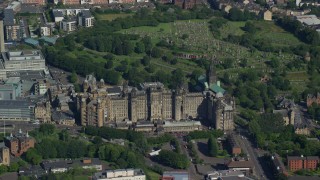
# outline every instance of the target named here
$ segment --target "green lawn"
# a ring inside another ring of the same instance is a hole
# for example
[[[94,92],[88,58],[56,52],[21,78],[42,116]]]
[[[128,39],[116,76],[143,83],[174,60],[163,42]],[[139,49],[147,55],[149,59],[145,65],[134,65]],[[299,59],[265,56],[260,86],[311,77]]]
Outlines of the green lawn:
[[[99,20],[106,20],[111,21],[117,18],[123,18],[128,16],[132,16],[134,14],[126,14],[123,13],[119,14],[99,14],[97,15]]]
[[[299,72],[288,72],[286,76],[287,79],[291,81],[306,81],[308,80],[308,76],[307,72],[303,71]]]
[[[286,31],[280,27],[275,24],[274,22],[264,21],[254,21],[255,26],[257,26],[260,30],[256,33],[255,37],[258,38],[260,38],[271,41],[271,43],[275,46],[288,46],[301,44],[302,42],[298,39],[292,34]]]
[[[297,45],[303,43],[292,34],[286,31],[280,27],[275,24],[274,22],[266,21],[253,21],[254,25],[259,28],[258,32],[256,32],[255,37],[257,39],[265,39],[263,40],[269,41],[275,46],[284,46]],[[227,24],[222,27],[220,31],[222,36],[220,37],[225,38],[229,35],[237,35],[239,36],[245,33],[242,29],[242,27],[244,27],[246,22],[228,21]]]
[[[221,35],[222,38],[226,38],[229,34],[240,36],[245,33],[241,28],[245,26],[245,22],[236,22],[228,21],[226,25],[225,25],[220,29]]]

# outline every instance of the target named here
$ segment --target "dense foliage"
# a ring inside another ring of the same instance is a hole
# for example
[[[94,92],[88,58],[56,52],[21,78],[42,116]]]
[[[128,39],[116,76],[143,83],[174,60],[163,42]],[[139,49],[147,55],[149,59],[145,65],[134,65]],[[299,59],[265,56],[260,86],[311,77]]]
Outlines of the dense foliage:
[[[156,157],[158,162],[170,167],[180,169],[186,169],[189,165],[189,161],[186,155],[177,153],[175,152],[165,150],[161,150],[163,151],[160,151],[159,156]]]
[[[215,140],[212,136],[210,137],[209,138],[207,143],[208,147],[208,155],[212,157],[217,157],[218,155],[218,145],[216,139]]]
[[[320,43],[320,37],[317,31],[308,27],[305,26],[298,21],[293,19],[289,17],[283,17],[285,18],[280,18],[276,21],[278,25],[279,25],[288,31],[292,33],[301,40],[309,44],[314,45],[319,45]]]
[[[302,154],[306,156],[320,156],[320,143],[316,141],[312,141],[308,140],[305,136],[296,134],[294,133],[294,129],[292,125],[285,126],[283,119],[281,114],[266,114],[258,115],[254,113],[248,114],[250,121],[248,124],[249,131],[256,142],[258,147],[266,149],[272,152],[276,152],[283,157],[289,155],[294,155],[299,156]]]

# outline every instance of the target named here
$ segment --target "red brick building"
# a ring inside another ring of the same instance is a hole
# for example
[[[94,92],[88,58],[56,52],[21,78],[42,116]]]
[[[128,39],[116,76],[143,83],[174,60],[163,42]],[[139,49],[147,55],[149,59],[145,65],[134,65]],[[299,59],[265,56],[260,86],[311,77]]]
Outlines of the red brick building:
[[[10,137],[6,137],[4,143],[5,141],[5,145],[10,149],[10,153],[14,156],[18,157],[20,156],[30,148],[33,148],[35,145],[35,139],[29,136],[28,133],[22,133],[20,129],[19,133],[18,133],[14,135],[11,134]]]
[[[319,157],[315,156],[309,156],[305,157],[301,156],[302,157],[296,156],[289,156],[287,157],[288,165],[288,169],[291,171],[297,171],[302,169],[313,170],[317,168],[319,161]]]
[[[197,5],[201,5],[202,3],[202,1],[200,0],[173,0],[173,4],[182,8],[183,9],[191,9]]]

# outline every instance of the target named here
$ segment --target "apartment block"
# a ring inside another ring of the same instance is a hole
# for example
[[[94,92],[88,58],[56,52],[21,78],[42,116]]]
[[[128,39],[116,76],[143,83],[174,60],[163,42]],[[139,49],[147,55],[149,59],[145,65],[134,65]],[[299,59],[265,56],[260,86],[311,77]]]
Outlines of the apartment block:
[[[288,156],[287,159],[288,169],[291,171],[297,171],[303,169],[311,170],[315,170],[317,168],[319,161],[319,157],[315,156],[306,156],[308,157],[300,156]]]

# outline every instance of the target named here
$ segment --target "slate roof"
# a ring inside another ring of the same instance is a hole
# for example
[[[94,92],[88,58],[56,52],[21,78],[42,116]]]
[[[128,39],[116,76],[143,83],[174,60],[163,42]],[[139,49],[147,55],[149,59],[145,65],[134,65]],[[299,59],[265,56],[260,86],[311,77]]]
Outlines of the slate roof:
[[[5,26],[15,25],[14,24],[14,13],[13,9],[4,9],[4,15],[3,22]]]

